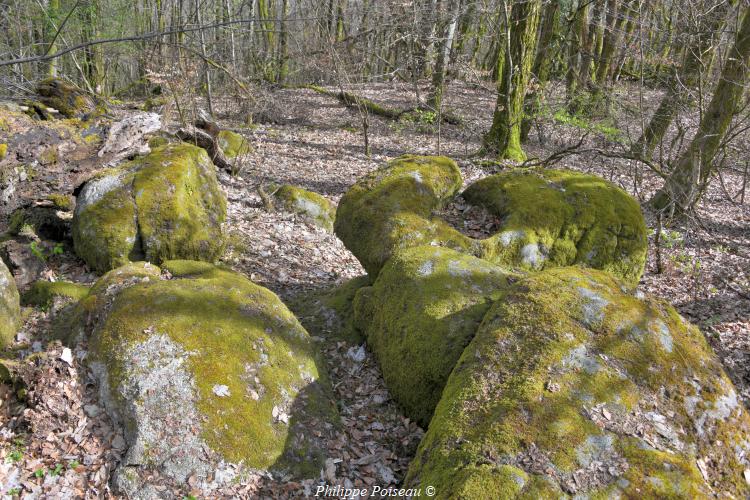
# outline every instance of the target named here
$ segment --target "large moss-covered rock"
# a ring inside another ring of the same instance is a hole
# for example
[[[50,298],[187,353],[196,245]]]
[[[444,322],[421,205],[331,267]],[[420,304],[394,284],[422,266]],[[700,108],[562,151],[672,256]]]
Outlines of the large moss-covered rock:
[[[750,420],[732,385],[699,330],[685,322],[672,307],[664,302],[625,293],[619,282],[603,272],[572,267],[543,271],[514,284],[489,310],[481,326],[451,374],[428,431],[408,472],[407,485],[434,486],[438,498],[643,498],[704,498],[716,495],[746,498],[750,492],[744,475],[750,464]]]
[[[212,261],[218,257],[223,249],[222,225],[226,214],[226,200],[218,184],[212,162],[203,149],[183,142],[158,148],[148,155],[128,163],[120,168],[107,170],[85,184],[77,199],[72,231],[76,252],[95,270],[103,272],[131,261],[146,260],[157,264],[165,260],[177,258]]]
[[[571,171],[551,170],[518,170],[487,177],[475,182],[464,191],[463,196],[468,202],[485,207],[503,220],[496,234],[484,241],[484,258],[494,262],[516,265],[532,270],[578,264],[607,271],[632,283],[637,283],[644,270],[647,251],[647,228],[638,202],[617,186],[598,177]]]
[[[297,477],[316,477],[325,459],[322,442],[336,427],[336,410],[329,394],[328,381],[318,362],[315,346],[305,330],[278,298],[271,292],[234,273],[203,262],[169,260],[161,269],[147,263],[133,263],[104,275],[80,305],[79,327],[88,335],[89,351],[87,361],[100,381],[100,389],[108,411],[124,428],[128,450],[115,476],[115,484],[128,495],[143,498],[159,494],[141,480],[147,473],[183,486],[189,478],[205,491],[250,469],[277,471]]]
[[[12,342],[21,321],[19,295],[13,276],[5,265],[0,259],[0,348]]]
[[[247,139],[241,135],[231,131],[225,130],[221,130],[216,137],[219,147],[227,158],[232,159],[238,157],[244,156],[252,152],[252,150]]]
[[[429,244],[466,250],[469,254],[478,252],[478,246],[440,219],[432,216],[432,212],[456,195],[462,184],[462,178],[457,166],[450,158],[439,156],[414,156],[406,155],[398,158],[359,180],[340,200],[336,214],[335,229],[336,234],[363,265],[372,279],[376,277],[384,264],[392,254],[404,248]]]
[[[286,184],[278,188],[274,193],[274,197],[283,209],[291,212],[300,214],[311,222],[327,230],[332,233],[336,212],[336,208],[328,199],[317,193],[313,192],[294,186]]]
[[[39,83],[36,90],[40,97],[40,101],[45,105],[58,110],[64,116],[68,118],[72,118],[94,110],[94,105],[93,100],[89,97],[80,89],[68,83],[56,78],[48,78]]]
[[[452,369],[466,346],[470,342],[489,307],[508,285],[508,275],[503,269],[477,258],[445,248],[422,246],[401,251],[390,259],[380,273],[373,287],[361,289],[355,299],[355,323],[366,335],[368,344],[378,360],[386,383],[394,399],[402,405],[408,417],[427,427]]]

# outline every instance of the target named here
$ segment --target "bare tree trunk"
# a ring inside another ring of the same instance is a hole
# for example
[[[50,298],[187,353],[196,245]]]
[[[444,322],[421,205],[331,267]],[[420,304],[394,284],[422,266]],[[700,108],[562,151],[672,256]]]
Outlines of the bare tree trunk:
[[[702,118],[697,131],[689,147],[679,159],[664,186],[650,201],[657,208],[679,213],[688,211],[698,202],[709,181],[713,168],[713,162],[744,94],[750,60],[750,15],[745,13],[733,47],[730,50],[713,96]]]
[[[441,109],[445,80],[446,66],[449,58],[456,27],[461,4],[461,0],[448,0],[448,4],[447,9],[449,17],[444,24],[442,38],[439,45],[435,66],[432,77],[432,90],[428,99],[428,106],[435,110]]]

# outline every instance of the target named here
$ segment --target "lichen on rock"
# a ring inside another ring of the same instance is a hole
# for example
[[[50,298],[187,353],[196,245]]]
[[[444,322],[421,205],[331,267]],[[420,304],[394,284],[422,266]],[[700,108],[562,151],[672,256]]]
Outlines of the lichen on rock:
[[[628,293],[619,281],[601,271],[572,267],[550,269],[530,276],[509,287],[491,307],[451,375],[406,480],[406,485],[434,485],[439,498],[487,498],[483,483],[494,492],[493,498],[585,497],[590,498],[701,498],[727,494],[745,498],[750,490],[743,474],[750,466],[750,421],[721,365],[700,332],[665,302]]]
[[[20,299],[16,284],[12,275],[1,259],[0,261],[0,348],[4,347],[13,341],[18,328],[21,322]]]
[[[497,234],[483,241],[484,250],[483,257],[494,262],[535,270],[577,264],[607,271],[632,283],[637,283],[644,270],[647,250],[647,228],[638,202],[624,191],[613,184],[598,177],[571,171],[523,169],[497,174],[479,180],[468,187],[462,195],[468,202],[486,208],[501,219],[502,223]]]
[[[285,184],[275,190],[274,197],[283,209],[291,212],[300,214],[314,224],[321,227],[329,232],[333,232],[334,221],[336,216],[336,207],[326,198],[318,193],[312,192],[296,186]]]
[[[181,485],[191,478],[207,489],[221,485],[211,477],[216,469],[232,464],[238,474],[255,470],[266,470],[299,478],[317,476],[325,459],[323,441],[338,426],[336,408],[330,396],[329,381],[319,362],[317,351],[305,329],[273,293],[232,272],[202,262],[168,261],[161,268],[146,264],[131,264],[104,275],[79,307],[85,312],[78,317],[90,344],[87,362],[98,377],[104,405],[115,421],[124,426],[128,450],[115,475],[115,483],[127,496],[148,496],[147,485],[142,480],[146,472]]]
[[[102,273],[131,261],[145,260],[159,264],[165,260],[177,258],[212,261],[218,257],[223,249],[222,225],[226,214],[226,202],[217,181],[213,165],[203,149],[184,143],[168,145],[157,149],[147,156],[137,159],[118,168],[105,170],[85,184],[77,199],[72,231],[76,252],[94,269]]]
[[[509,274],[503,269],[483,260],[446,248],[422,246],[401,251],[388,261],[371,288],[360,290],[355,298],[355,324],[366,336],[368,344],[378,361],[386,383],[393,397],[404,409],[407,416],[424,427],[428,425],[450,372],[466,346],[470,342],[492,302],[497,299],[508,286]]]
[[[405,155],[393,160],[383,167],[362,178],[344,194],[338,205],[335,226],[336,234],[363,265],[371,279],[375,279],[385,262],[396,252],[402,249],[422,245],[433,245],[464,250],[470,254],[479,252],[478,245],[440,219],[432,216],[432,211],[439,208],[458,193],[462,183],[462,177],[454,161],[444,156],[423,156]]]

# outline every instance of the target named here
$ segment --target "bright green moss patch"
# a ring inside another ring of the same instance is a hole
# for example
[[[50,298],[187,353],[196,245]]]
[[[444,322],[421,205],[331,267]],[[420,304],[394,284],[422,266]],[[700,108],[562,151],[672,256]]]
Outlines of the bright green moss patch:
[[[252,152],[252,150],[247,139],[241,135],[231,131],[223,130],[217,134],[217,139],[219,146],[226,157],[230,159],[246,155]]]
[[[414,156],[406,155],[389,162],[386,166],[360,179],[340,200],[336,214],[335,231],[337,235],[362,264],[372,279],[376,278],[379,271],[391,255],[404,248],[431,244],[464,250],[468,253],[474,253],[479,251],[470,240],[441,220],[432,216],[432,212],[456,195],[462,184],[462,178],[457,166],[450,158],[439,156]]]
[[[313,223],[325,229],[330,232],[333,232],[333,227],[336,214],[336,208],[328,199],[317,193],[313,192],[294,186],[286,184],[278,188],[274,193],[274,197],[284,210],[301,214]]]
[[[8,146],[6,143],[2,143],[1,145],[0,143],[0,161],[4,159],[5,158],[7,154]]]
[[[203,149],[183,143],[163,147],[120,168],[104,172],[86,184],[79,197],[73,221],[73,236],[76,252],[95,270],[103,272],[131,261],[144,259],[157,264],[165,260],[177,258],[211,261],[215,260],[223,250],[223,235],[221,226],[226,215],[226,201],[218,185],[213,166]]]
[[[372,288],[358,294],[355,303],[355,323],[358,329],[365,332],[369,346],[376,356],[391,394],[404,408],[406,415],[424,427],[428,425],[450,372],[466,346],[472,338],[492,302],[501,296],[503,290],[508,287],[508,274],[501,268],[474,257],[445,248],[422,246],[401,251],[390,259],[380,273]]]
[[[644,269],[647,250],[647,230],[638,202],[618,187],[598,177],[569,171],[547,170],[517,170],[487,177],[474,183],[465,190],[463,197],[470,203],[484,207],[502,219],[502,225],[495,235],[483,241],[485,259],[504,264],[516,265],[533,270],[577,264],[604,270],[631,283],[637,283]]]
[[[17,330],[21,322],[21,314],[19,300],[19,294],[13,276],[2,261],[0,259],[0,348],[4,347],[13,341]]]
[[[291,313],[273,293],[234,273],[199,262],[169,261],[163,266],[172,274],[172,279],[160,279],[156,266],[133,266],[108,273],[93,287],[99,301],[90,342],[92,366],[104,366],[113,403],[139,440],[142,460],[150,455],[157,464],[176,446],[186,453],[200,452],[199,461],[205,459],[199,445],[195,450],[191,445],[203,441],[224,460],[254,468],[289,471],[297,477],[315,477],[326,459],[319,437],[331,432],[337,424],[336,410],[330,397],[327,377],[320,367],[316,350],[307,333]],[[162,354],[152,360],[154,370],[173,370],[176,380],[190,380],[173,389],[174,396],[184,404],[184,415],[197,414],[197,421],[183,421],[178,414],[173,423],[163,422],[155,424],[139,415],[159,415],[158,399],[151,399],[148,387],[161,381],[148,378],[141,369],[144,362],[139,353],[152,344],[163,346]],[[156,428],[168,429],[171,424],[183,439],[181,444],[163,442],[151,431]],[[171,352],[174,360],[164,365],[164,352]],[[173,477],[180,472],[163,465]],[[134,386],[144,389],[134,394]],[[312,429],[323,431],[316,437]]]
[[[71,196],[62,194],[49,194],[46,199],[52,202],[57,209],[69,211],[73,208],[73,201]]]
[[[406,485],[433,485],[441,498],[451,498],[456,477],[467,477],[478,464],[505,464],[522,470],[529,477],[523,484],[497,467],[485,480],[499,491],[512,491],[521,498],[556,497],[561,493],[597,498],[626,497],[692,498],[710,496],[712,492],[731,491],[744,498],[749,492],[743,474],[750,449],[750,420],[719,362],[698,330],[684,322],[668,304],[652,299],[641,300],[623,290],[622,284],[603,272],[572,267],[552,269],[528,277],[509,287],[487,312],[479,329],[454,368],[406,480]],[[709,481],[705,481],[696,464],[703,457],[712,457]],[[479,491],[464,498],[485,498]]]
[[[33,283],[30,289],[22,295],[22,299],[23,305],[29,305],[43,307],[49,306],[56,297],[76,302],[88,295],[89,287],[79,284],[71,282],[61,281],[53,282],[40,280]]]

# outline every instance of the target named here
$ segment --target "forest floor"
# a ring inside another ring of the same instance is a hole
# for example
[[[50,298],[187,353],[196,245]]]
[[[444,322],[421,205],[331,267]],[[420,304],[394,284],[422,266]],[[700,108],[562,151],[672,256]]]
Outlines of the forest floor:
[[[223,262],[275,292],[288,304],[312,291],[329,289],[365,272],[337,238],[293,214],[266,210],[256,189],[263,183],[291,183],[320,193],[335,202],[361,176],[402,153],[443,154],[456,159],[467,183],[503,168],[474,154],[480,149],[481,134],[489,128],[495,99],[492,90],[452,84],[446,106],[463,119],[461,125],[435,125],[423,120],[396,122],[371,116],[369,127],[370,156],[365,156],[360,115],[329,97],[304,89],[277,90],[271,97],[278,124],[260,124],[247,128],[232,113],[233,102],[218,102],[222,125],[246,135],[254,148],[240,176],[219,175],[227,196],[229,246]],[[0,392],[0,476],[13,474],[24,496],[109,496],[108,477],[123,451],[124,440],[99,407],[94,386],[88,382],[76,357],[69,359],[59,341],[49,342],[49,319],[43,310],[29,311],[18,344],[41,355],[37,369],[25,377],[32,405],[25,407],[14,402],[10,391]],[[697,211],[697,217],[671,224],[662,231],[662,273],[657,272],[652,233],[647,269],[639,288],[670,301],[685,317],[698,324],[723,361],[746,405],[750,406],[750,201],[741,205],[729,200],[719,182],[715,182]],[[325,356],[345,426],[329,447],[329,456],[321,477],[327,484],[396,486],[401,482],[423,431],[403,416],[389,396],[378,367],[367,348],[318,331],[312,331]],[[526,150],[529,156],[543,158],[578,141],[588,131],[582,148],[614,150],[613,135],[632,136],[639,123],[628,111],[640,101],[658,103],[658,93],[641,96],[624,86],[616,90],[615,117],[605,125],[576,121],[564,115],[546,117],[533,132]],[[608,158],[589,152],[567,157],[553,166],[598,174],[611,180],[644,202],[660,184],[658,178],[627,160]],[[296,483],[280,478],[261,477],[217,494],[277,498],[310,495],[317,480]],[[70,251],[47,258],[45,277],[91,283],[94,277]],[[359,93],[390,106],[406,108],[413,106],[412,86],[387,84],[356,88]],[[742,186],[741,172],[725,172],[722,184],[733,194]],[[198,490],[166,491],[165,496],[202,495]],[[658,224],[653,214],[644,208],[650,228]]]

